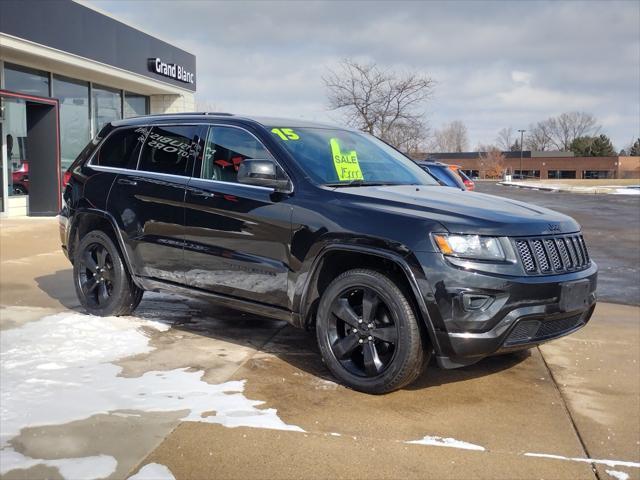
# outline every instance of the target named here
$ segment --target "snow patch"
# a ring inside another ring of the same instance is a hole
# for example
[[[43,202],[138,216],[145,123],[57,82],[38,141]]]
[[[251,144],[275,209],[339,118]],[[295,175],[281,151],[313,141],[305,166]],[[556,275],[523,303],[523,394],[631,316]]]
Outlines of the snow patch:
[[[600,459],[583,458],[575,457],[568,457],[557,455],[537,453],[525,453],[524,455],[529,457],[533,457],[546,458],[578,462],[587,463],[602,464],[611,467],[619,467],[617,466],[636,468],[640,468],[640,463],[627,461],[618,460]]]
[[[176,480],[169,468],[164,465],[159,464],[155,463],[151,463],[146,465],[142,468],[137,473],[132,476],[127,479],[129,480]]]
[[[621,471],[611,470],[605,470],[607,474],[613,477],[617,480],[627,480],[631,477],[626,473]]]
[[[27,457],[14,450],[9,446],[0,451],[0,476],[14,469],[27,469],[37,465],[42,465],[57,468],[61,476],[68,480],[89,480],[105,478],[109,476],[115,472],[117,465],[116,459],[112,456],[102,455],[86,457],[50,460],[46,459],[35,459]]]
[[[171,328],[168,324],[134,317],[98,317],[74,313],[63,313],[45,317],[16,328],[4,331],[0,337],[0,422],[2,426],[0,441],[0,474],[28,463],[54,465],[50,462],[62,462],[60,468],[80,468],[84,466],[80,459],[51,461],[29,459],[12,450],[7,442],[28,427],[58,425],[89,418],[93,415],[137,411],[161,412],[187,411],[183,420],[220,424],[227,427],[249,427],[303,432],[299,426],[285,424],[278,416],[275,409],[258,409],[264,402],[247,399],[243,394],[245,381],[232,381],[214,385],[202,381],[203,371],[190,371],[186,368],[163,371],[150,371],[137,378],[120,377],[122,368],[112,363],[129,356],[153,351],[143,327],[163,332]]]
[[[630,188],[616,188],[612,193],[611,191],[612,194],[621,195],[640,195],[640,189],[635,187],[634,188],[628,187]]]
[[[426,436],[420,440],[410,441],[404,442],[410,444],[415,444],[446,447],[462,449],[469,450],[481,451],[485,451],[485,448],[479,445],[474,444],[454,439],[455,438],[447,438],[436,436]]]

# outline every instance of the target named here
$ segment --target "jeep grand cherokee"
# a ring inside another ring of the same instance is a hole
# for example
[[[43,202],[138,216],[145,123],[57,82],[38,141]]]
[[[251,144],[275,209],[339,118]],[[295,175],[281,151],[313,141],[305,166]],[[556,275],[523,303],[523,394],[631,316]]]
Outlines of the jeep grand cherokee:
[[[472,192],[443,187],[408,158],[375,137],[353,130],[294,120],[240,117],[226,114],[183,114],[142,117],[109,123],[84,150],[70,168],[60,220],[63,249],[72,262],[77,295],[87,312],[98,315],[127,315],[135,310],[145,290],[197,295],[234,308],[287,321],[296,326],[315,329],[321,354],[329,370],[348,387],[371,393],[384,393],[404,386],[415,380],[433,353],[442,368],[467,366],[489,355],[527,348],[572,332],[588,323],[595,305],[597,266],[590,258],[579,225],[570,217],[536,206]]]

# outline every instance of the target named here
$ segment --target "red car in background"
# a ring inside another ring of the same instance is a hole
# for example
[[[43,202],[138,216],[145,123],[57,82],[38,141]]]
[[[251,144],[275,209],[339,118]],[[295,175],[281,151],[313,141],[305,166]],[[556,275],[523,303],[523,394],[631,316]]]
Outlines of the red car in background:
[[[462,171],[460,166],[456,165],[449,165],[449,168],[458,174],[462,180],[467,190],[473,191],[475,188],[475,183]]]
[[[29,186],[29,163],[25,161],[20,164],[20,166],[12,171],[12,186],[14,195],[24,195],[28,194]]]

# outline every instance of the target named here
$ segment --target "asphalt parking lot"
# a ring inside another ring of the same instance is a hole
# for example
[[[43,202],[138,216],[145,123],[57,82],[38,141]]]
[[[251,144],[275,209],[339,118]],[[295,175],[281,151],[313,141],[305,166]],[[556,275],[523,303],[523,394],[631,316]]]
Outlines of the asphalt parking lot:
[[[590,324],[576,334],[522,354],[490,358],[474,366],[447,372],[433,366],[411,387],[383,396],[368,396],[336,385],[321,361],[312,335],[279,322],[242,314],[178,296],[147,294],[133,318],[98,318],[82,314],[73,290],[70,265],[59,251],[55,221],[48,219],[2,220],[0,234],[0,332],[2,364],[0,434],[0,475],[7,479],[138,478],[157,479],[258,478],[504,478],[612,479],[640,478],[640,309],[635,305],[600,303]],[[583,199],[564,199],[555,209],[576,208],[597,262],[606,245],[600,247]],[[638,225],[604,217],[599,231],[615,234],[614,224],[637,232]],[[602,277],[601,290],[615,292],[607,279],[616,277],[614,261],[611,277]],[[634,245],[622,265],[637,270],[638,261],[632,259]],[[595,211],[619,208],[606,198]],[[526,192],[540,201],[551,201],[541,192]],[[638,288],[626,269],[627,288]],[[633,212],[623,201],[621,211]],[[624,303],[633,303],[633,294]]]
[[[599,194],[578,194],[563,192],[551,192],[503,186],[492,182],[480,181],[476,183],[478,192],[501,196],[542,206],[570,215],[580,223],[591,256],[599,266],[599,277],[598,296],[603,301],[635,305],[640,304],[640,196]]]

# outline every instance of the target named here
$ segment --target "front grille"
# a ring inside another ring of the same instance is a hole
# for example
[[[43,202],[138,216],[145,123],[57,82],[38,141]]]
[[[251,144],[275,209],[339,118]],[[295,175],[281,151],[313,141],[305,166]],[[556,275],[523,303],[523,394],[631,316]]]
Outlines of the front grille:
[[[591,264],[590,259],[583,236],[579,234],[536,238],[519,238],[515,240],[515,245],[525,271],[529,274],[554,274],[585,269]]]
[[[507,338],[504,345],[509,346],[526,343],[533,343],[561,335],[570,331],[583,324],[584,313],[581,313],[573,316],[561,319],[543,321],[539,320],[522,320],[517,323]]]

